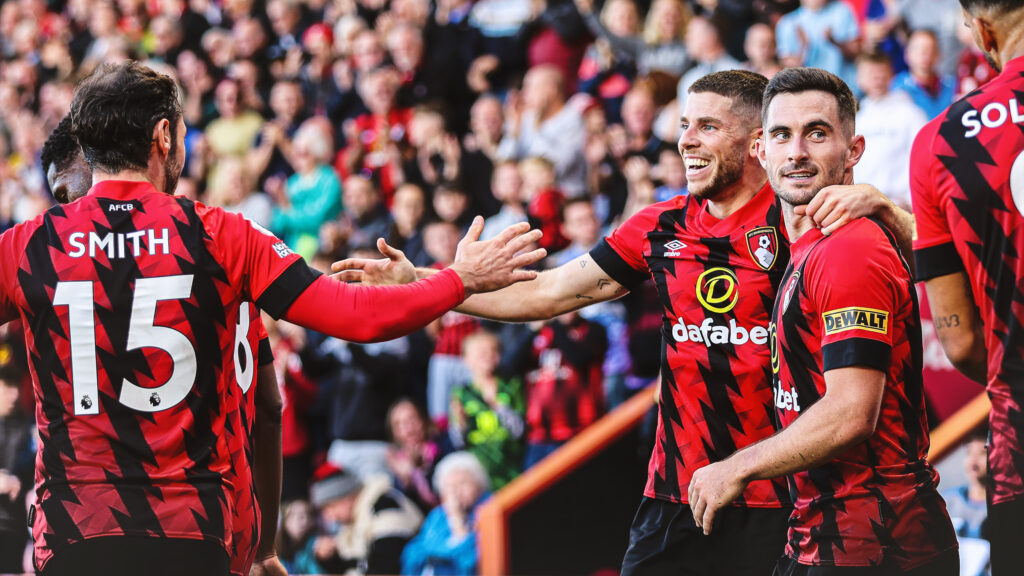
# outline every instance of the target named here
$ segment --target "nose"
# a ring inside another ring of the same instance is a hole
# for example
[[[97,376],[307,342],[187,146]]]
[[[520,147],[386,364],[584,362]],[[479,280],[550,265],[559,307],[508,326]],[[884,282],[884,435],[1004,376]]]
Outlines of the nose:
[[[700,145],[699,141],[696,137],[696,128],[692,124],[683,130],[678,141],[677,148],[682,156],[683,151],[694,148]]]
[[[798,137],[793,137],[786,145],[787,160],[792,163],[798,163],[807,160],[809,156],[805,140]]]

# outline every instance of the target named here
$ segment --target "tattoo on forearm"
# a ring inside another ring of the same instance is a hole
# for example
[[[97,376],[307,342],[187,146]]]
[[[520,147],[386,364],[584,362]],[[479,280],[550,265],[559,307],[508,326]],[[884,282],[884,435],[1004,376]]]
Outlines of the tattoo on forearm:
[[[960,320],[958,314],[950,314],[952,315],[934,318],[934,325],[937,330],[948,328],[959,327],[960,325]]]
[[[607,279],[602,279],[604,278],[600,279],[599,278],[597,285],[599,289],[603,289],[603,288],[612,283]]]
[[[594,298],[590,296],[582,294],[577,294],[576,297],[576,299],[584,299],[593,300]]]
[[[587,261],[585,260],[581,260],[580,263],[581,269],[586,267],[587,263]]]

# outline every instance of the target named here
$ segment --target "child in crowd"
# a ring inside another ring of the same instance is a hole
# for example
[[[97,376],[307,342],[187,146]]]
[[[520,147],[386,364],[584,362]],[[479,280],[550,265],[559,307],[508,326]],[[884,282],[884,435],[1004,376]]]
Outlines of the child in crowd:
[[[466,337],[463,343],[463,359],[471,374],[470,383],[452,390],[449,418],[449,431],[454,445],[475,455],[487,471],[493,488],[500,489],[520,473],[523,461],[523,446],[525,401],[521,379],[515,377],[507,378],[498,375],[497,370],[501,357],[501,342],[494,334],[481,330]]]

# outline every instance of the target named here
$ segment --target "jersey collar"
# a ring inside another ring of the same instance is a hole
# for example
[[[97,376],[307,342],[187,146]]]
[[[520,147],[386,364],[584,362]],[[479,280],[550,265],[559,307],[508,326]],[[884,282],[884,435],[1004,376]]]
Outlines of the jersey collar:
[[[147,194],[159,192],[149,181],[131,181],[105,180],[96,184],[89,190],[88,195],[119,200],[128,200],[138,198]]]
[[[1005,74],[1009,72],[1020,72],[1024,71],[1024,56],[1020,56],[1006,63],[1003,67],[1001,74]]]

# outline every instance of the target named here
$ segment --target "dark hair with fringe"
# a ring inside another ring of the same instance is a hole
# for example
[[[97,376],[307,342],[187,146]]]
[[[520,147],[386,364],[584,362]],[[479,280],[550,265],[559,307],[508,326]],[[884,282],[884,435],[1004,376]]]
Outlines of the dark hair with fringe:
[[[176,139],[178,121],[182,114],[177,85],[173,79],[138,63],[129,61],[115,64],[105,64],[77,85],[71,108],[71,132],[78,140],[85,158],[91,169],[114,173],[129,169],[146,169],[151,148],[153,129],[160,120],[169,120],[172,140]]]
[[[767,78],[757,73],[743,70],[727,70],[706,75],[700,78],[691,85],[688,92],[692,94],[697,93],[711,93],[732,99],[733,109],[743,114],[749,114],[753,122],[757,123],[763,95],[768,82]]]
[[[838,77],[824,70],[816,68],[787,68],[776,74],[765,89],[762,106],[762,122],[766,123],[769,106],[772,100],[780,94],[793,94],[814,91],[824,92],[833,96],[837,101],[840,124],[847,136],[853,136],[855,132],[855,119],[857,111],[857,101],[846,83]]]

